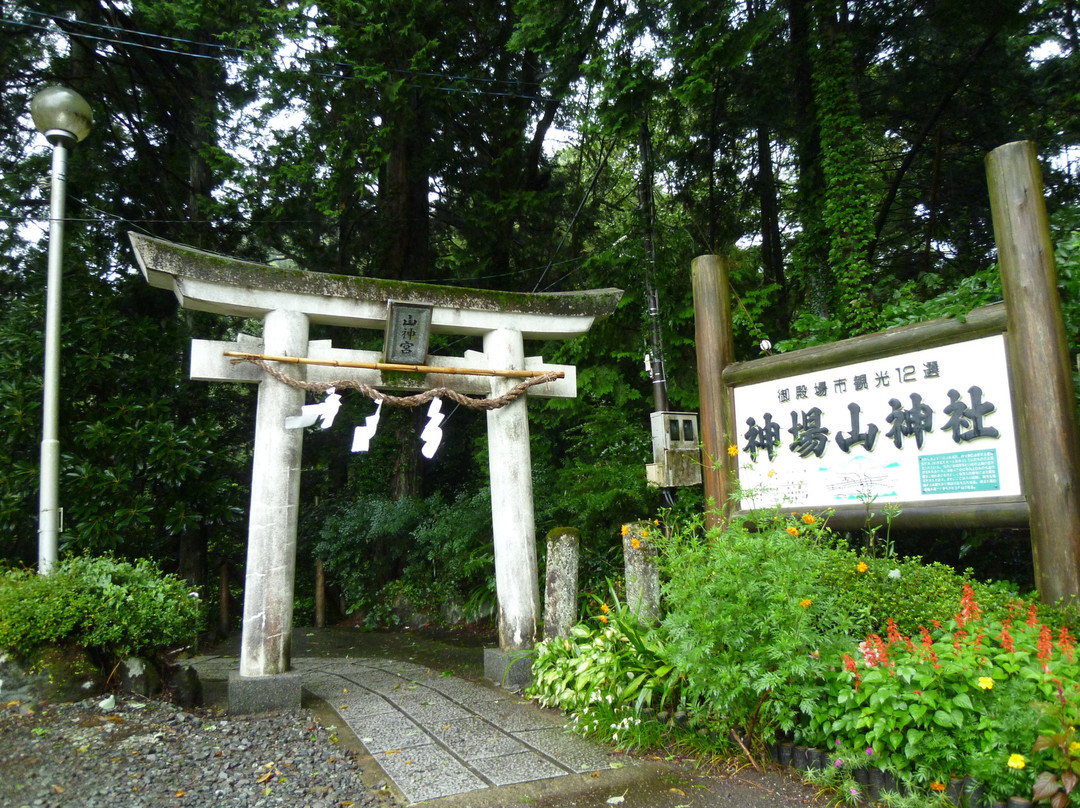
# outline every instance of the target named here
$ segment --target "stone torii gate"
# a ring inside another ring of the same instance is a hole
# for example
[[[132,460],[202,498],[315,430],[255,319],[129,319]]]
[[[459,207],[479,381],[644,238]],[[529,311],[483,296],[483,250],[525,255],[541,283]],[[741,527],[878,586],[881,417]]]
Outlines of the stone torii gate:
[[[152,286],[172,290],[183,308],[264,320],[262,339],[241,334],[236,342],[192,340],[191,379],[259,383],[258,390],[240,665],[229,684],[230,709],[247,712],[300,706],[299,676],[289,672],[303,429],[285,429],[285,418],[300,412],[306,392],[273,378],[254,364],[235,362],[224,354],[228,351],[351,363],[379,363],[381,353],[332,348],[329,340],[308,341],[309,323],[320,323],[384,330],[390,301],[431,306],[431,332],[482,336],[483,352],[468,352],[462,357],[429,357],[430,366],[562,372],[563,378],[530,387],[526,395],[540,397],[575,397],[576,367],[545,364],[541,357],[525,357],[523,339],[560,340],[586,333],[596,318],[612,313],[623,292],[613,289],[541,294],[509,293],[325,274],[245,262],[134,233],[128,233],[142,272]],[[487,414],[493,530],[498,604],[499,650],[484,657],[487,675],[499,679],[511,654],[534,646],[540,615],[527,407],[525,396]],[[469,395],[499,397],[515,386],[514,378],[430,373],[422,379],[397,373],[387,379],[380,370],[296,363],[284,372],[298,381],[356,380],[374,388],[415,391],[444,387]]]

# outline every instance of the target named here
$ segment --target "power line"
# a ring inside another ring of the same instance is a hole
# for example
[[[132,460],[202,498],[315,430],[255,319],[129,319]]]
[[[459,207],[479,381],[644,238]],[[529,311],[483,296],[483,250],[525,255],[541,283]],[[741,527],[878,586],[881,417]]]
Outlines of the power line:
[[[77,20],[67,20],[32,11],[26,12],[49,20],[62,29],[66,26],[89,27],[183,44],[218,50],[217,54],[206,54],[142,42],[80,32],[75,35],[89,40],[185,57],[219,61],[225,61],[230,55],[263,58],[267,55],[250,49],[155,34],[139,30],[125,29]],[[379,65],[357,65],[312,57],[308,57],[307,62],[348,70],[376,70],[416,77],[477,83],[543,86],[540,82],[443,73],[387,67]],[[519,92],[443,86],[432,87],[410,82],[406,87],[464,94],[547,102],[550,97]],[[48,33],[52,30],[46,25],[7,18],[2,18],[0,23]],[[308,75],[348,81],[364,81],[362,76],[312,71]]]
[[[59,26],[61,20],[65,23],[111,31],[121,34],[142,36],[171,42],[197,46],[203,48],[212,48],[240,55],[263,56],[261,52],[238,46],[213,43],[170,35],[159,34],[143,30],[113,26],[76,19],[71,20],[27,9],[24,13],[48,19]],[[392,68],[380,66],[365,66],[403,74],[486,83],[526,84],[541,87],[543,82],[478,76],[459,75],[402,68]],[[342,67],[350,67],[345,63],[312,57],[311,61]]]

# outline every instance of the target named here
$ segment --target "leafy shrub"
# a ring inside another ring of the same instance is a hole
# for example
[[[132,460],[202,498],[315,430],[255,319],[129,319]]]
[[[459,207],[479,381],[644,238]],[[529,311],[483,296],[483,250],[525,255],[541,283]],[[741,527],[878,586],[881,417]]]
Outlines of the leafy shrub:
[[[1017,598],[1017,593],[1006,584],[981,584],[970,579],[970,571],[959,575],[952,567],[939,563],[924,564],[919,557],[866,558],[839,544],[835,549],[831,563],[822,566],[821,584],[834,590],[842,600],[857,605],[865,615],[865,621],[857,622],[854,635],[862,638],[871,633],[885,633],[888,620],[892,619],[899,630],[910,635],[918,632],[918,627],[941,615],[954,613],[958,609],[961,583],[967,582],[973,587],[985,612],[1000,615],[1007,613],[1010,602]],[[860,561],[867,566],[865,572],[859,572]]]
[[[384,496],[362,497],[324,520],[313,552],[324,560],[325,568],[346,599],[350,610],[366,611],[368,626],[393,624],[390,597],[404,587],[417,605],[424,603],[436,613],[444,600],[480,599],[493,588],[494,560],[491,534],[490,490],[485,487],[476,493],[462,494],[448,504],[439,494],[428,498],[408,497],[396,501]],[[435,592],[440,593],[436,603],[431,602]]]
[[[629,748],[658,744],[663,731],[658,722],[642,720],[643,710],[674,706],[677,702],[682,682],[682,676],[665,659],[664,643],[657,632],[640,625],[628,608],[620,604],[612,591],[613,607],[602,601],[595,617],[572,627],[567,638],[554,638],[538,643],[533,667],[534,679],[528,693],[544,706],[555,707],[574,714],[573,727],[575,731]]]
[[[792,730],[801,714],[810,715],[814,709],[811,684],[821,676],[826,658],[865,620],[865,606],[844,599],[823,581],[836,553],[824,544],[822,522],[811,513],[797,519],[765,514],[754,528],[740,521],[706,534],[695,523],[676,530],[658,543],[661,550],[666,614],[662,626],[667,644],[667,659],[686,679],[682,705],[700,725],[727,737],[733,730],[743,737],[758,733],[762,740],[770,740],[776,729]]]
[[[40,576],[29,570],[7,570],[0,578],[0,648],[24,658],[42,646],[51,643],[71,643],[91,650],[113,661],[132,655],[150,656],[158,649],[194,641],[201,625],[202,611],[198,598],[190,596],[187,584],[175,576],[164,574],[149,560],[143,559],[130,563],[107,557],[75,557],[61,561],[50,576]]]
[[[802,741],[859,757],[862,749],[877,764],[926,786],[948,782],[951,775],[971,774],[980,781],[986,794],[998,799],[1031,792],[1040,769],[1047,787],[1059,773],[1068,778],[1078,749],[1075,721],[1080,715],[1080,668],[1075,653],[1075,639],[1065,626],[1055,630],[1040,620],[1038,607],[1018,602],[1003,617],[984,613],[970,584],[964,583],[956,615],[930,621],[909,637],[890,623],[884,637],[875,634],[832,659],[817,713],[797,733]]]
[[[379,590],[389,582],[400,577],[413,555],[411,536],[417,528],[442,501],[437,498],[426,499],[406,497],[396,501],[385,496],[360,498],[324,520],[314,550],[315,554],[323,560],[327,574],[340,589],[350,610],[370,608]]]

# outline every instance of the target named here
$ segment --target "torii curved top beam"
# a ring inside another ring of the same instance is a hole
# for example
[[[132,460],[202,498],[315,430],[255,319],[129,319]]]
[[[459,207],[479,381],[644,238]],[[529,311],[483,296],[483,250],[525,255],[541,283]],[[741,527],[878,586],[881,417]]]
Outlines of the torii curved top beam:
[[[312,322],[375,329],[384,328],[389,300],[433,305],[431,328],[434,333],[482,334],[500,329],[519,330],[526,339],[566,339],[587,332],[595,319],[613,313],[623,290],[607,289],[560,293],[516,293],[374,279],[280,268],[231,258],[136,233],[128,233],[141,270],[151,286],[172,290],[184,308],[228,315],[260,317],[273,310],[302,311]]]

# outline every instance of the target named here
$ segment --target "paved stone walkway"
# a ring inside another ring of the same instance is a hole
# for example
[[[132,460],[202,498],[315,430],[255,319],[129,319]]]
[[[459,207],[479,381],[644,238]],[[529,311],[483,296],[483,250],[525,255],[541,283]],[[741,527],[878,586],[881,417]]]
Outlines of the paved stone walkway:
[[[331,657],[293,659],[293,669],[300,673],[304,690],[330,704],[410,803],[491,788],[611,768],[609,750],[567,732],[563,718],[502,689],[453,677],[411,662],[376,658],[353,659]],[[239,666],[235,656],[204,656],[189,660],[204,680],[223,680]]]

